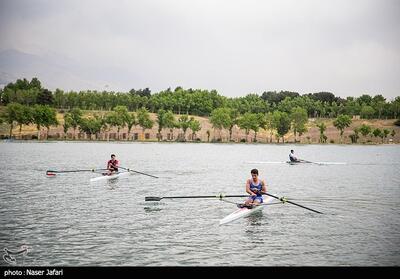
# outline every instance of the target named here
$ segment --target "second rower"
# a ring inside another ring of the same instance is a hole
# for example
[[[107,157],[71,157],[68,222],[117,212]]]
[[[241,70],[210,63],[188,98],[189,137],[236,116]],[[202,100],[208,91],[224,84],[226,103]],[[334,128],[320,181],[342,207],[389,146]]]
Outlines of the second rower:
[[[116,158],[115,154],[112,154],[111,157],[111,161],[110,159],[107,163],[107,167],[108,175],[113,175],[111,174],[116,173],[118,172],[119,162]]]

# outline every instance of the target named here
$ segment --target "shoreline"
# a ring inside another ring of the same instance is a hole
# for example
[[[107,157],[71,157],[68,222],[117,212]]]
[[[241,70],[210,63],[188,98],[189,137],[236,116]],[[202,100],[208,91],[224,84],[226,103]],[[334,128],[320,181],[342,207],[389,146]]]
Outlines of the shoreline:
[[[373,142],[363,143],[308,143],[290,142],[280,143],[274,142],[270,143],[266,142],[222,142],[214,141],[216,142],[193,141],[154,141],[150,140],[144,141],[132,141],[114,140],[110,141],[104,140],[60,140],[56,139],[42,140],[20,139],[0,139],[0,144],[15,143],[107,143],[130,144],[138,143],[143,144],[152,144],[156,143],[163,144],[212,144],[235,145],[297,145],[306,146],[310,145],[329,146],[393,146],[400,145],[400,143],[377,143]]]

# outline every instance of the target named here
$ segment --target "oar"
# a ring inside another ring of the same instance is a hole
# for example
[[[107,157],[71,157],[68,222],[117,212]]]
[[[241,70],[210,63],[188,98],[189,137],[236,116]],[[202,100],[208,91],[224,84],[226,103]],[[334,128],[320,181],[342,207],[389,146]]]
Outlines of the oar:
[[[159,201],[162,199],[168,199],[187,198],[215,198],[222,199],[226,197],[247,197],[250,195],[230,195],[218,194],[218,195],[211,196],[213,195],[205,196],[176,196],[158,197],[152,197],[154,196],[149,197],[145,197],[145,201]]]
[[[78,170],[48,170],[46,171],[46,175],[56,175],[56,173],[66,173],[83,172],[94,172],[100,170],[108,170],[106,169],[82,169]]]
[[[264,192],[261,193],[272,197],[279,200],[284,203],[286,202],[303,208],[320,214],[324,214],[322,212],[309,208],[299,204],[293,202],[286,199],[287,198],[282,197],[280,198],[271,194]]]
[[[137,171],[129,169],[130,168],[126,168],[119,166],[119,168],[132,172],[138,173],[141,174],[155,178],[159,178],[159,177],[152,175]]]

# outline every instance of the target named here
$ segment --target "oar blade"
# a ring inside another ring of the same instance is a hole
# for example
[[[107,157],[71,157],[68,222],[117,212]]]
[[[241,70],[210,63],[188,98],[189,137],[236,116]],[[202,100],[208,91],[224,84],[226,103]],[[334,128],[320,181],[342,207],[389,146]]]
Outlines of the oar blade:
[[[159,197],[155,197],[151,196],[149,197],[145,197],[145,201],[159,201],[163,198]]]

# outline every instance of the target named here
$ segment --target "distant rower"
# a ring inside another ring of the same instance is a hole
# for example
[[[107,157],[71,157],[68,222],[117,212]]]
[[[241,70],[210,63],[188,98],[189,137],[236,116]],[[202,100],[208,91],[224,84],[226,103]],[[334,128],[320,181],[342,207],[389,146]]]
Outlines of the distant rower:
[[[116,172],[118,172],[119,162],[116,158],[115,154],[112,154],[111,156],[111,160],[108,161],[107,165],[108,175],[110,175]]]
[[[293,162],[300,162],[300,161],[296,156],[295,158],[294,151],[295,150],[291,150],[289,156],[290,161]]]

